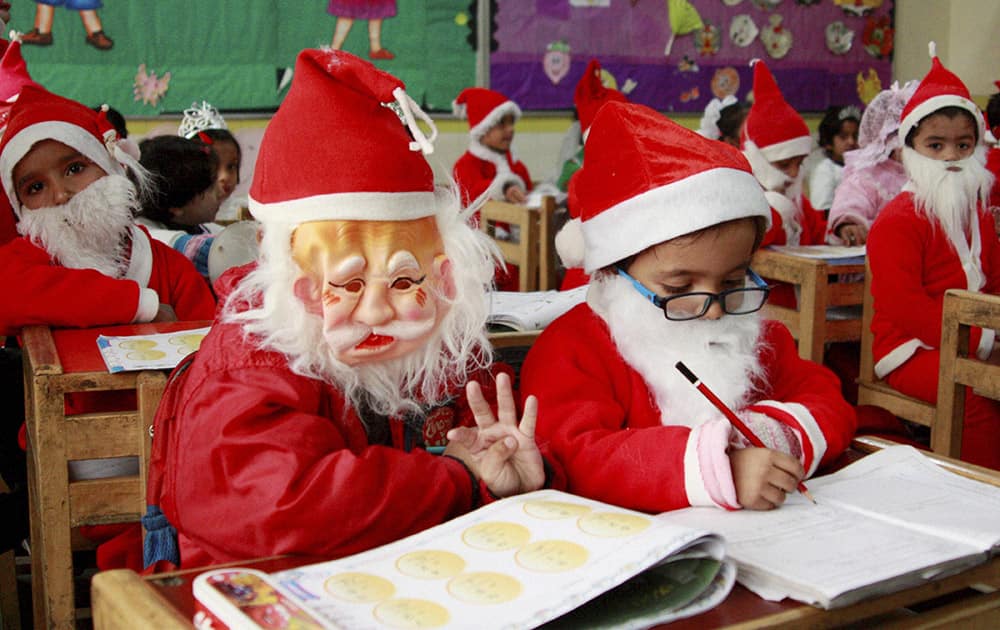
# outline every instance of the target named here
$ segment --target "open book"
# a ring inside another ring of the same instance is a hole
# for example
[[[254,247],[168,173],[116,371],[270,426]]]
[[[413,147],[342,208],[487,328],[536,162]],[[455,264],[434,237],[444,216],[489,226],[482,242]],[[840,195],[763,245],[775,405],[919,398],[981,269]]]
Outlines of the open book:
[[[861,264],[865,263],[866,245],[852,246],[826,245],[774,245],[769,247],[772,251],[807,258],[821,259],[831,264]]]
[[[690,508],[668,514],[670,522],[709,529],[725,536],[728,554],[737,564],[739,582],[765,599],[778,600],[788,597],[827,608],[844,606],[875,595],[901,590],[985,562],[1000,551],[1000,488],[958,476],[939,467],[910,446],[897,446],[872,454],[831,475],[810,480],[808,485],[818,504],[814,505],[800,495],[790,495],[784,506],[769,512],[744,511],[728,513],[706,508]]]
[[[519,331],[541,330],[555,319],[586,299],[587,285],[565,291],[554,291],[516,292],[494,291],[487,294],[490,310],[488,324],[503,326]]]
[[[238,569],[224,569],[199,576],[194,595],[212,617],[230,627],[256,627],[236,624],[231,620],[252,619],[268,609],[271,618],[295,618],[297,623],[310,616],[319,627],[530,628],[549,622],[561,628],[645,627],[705,611],[723,601],[735,581],[735,566],[724,559],[724,546],[719,536],[667,522],[664,518],[627,510],[553,490],[543,490],[504,499],[400,541],[353,556],[266,576]],[[285,611],[275,611],[275,602],[285,601]]]

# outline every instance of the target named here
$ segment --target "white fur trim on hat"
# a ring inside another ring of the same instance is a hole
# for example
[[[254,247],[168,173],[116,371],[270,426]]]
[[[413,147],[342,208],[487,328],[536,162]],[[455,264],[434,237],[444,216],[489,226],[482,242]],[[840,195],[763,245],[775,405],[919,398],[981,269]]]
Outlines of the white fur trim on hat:
[[[564,267],[568,269],[573,268],[581,268],[584,262],[585,250],[585,243],[581,219],[569,219],[555,236],[554,242],[555,248]]]
[[[770,145],[766,147],[760,147],[760,151],[768,161],[773,162],[782,160],[797,156],[803,156],[807,155],[811,152],[813,140],[810,136],[800,136],[788,140]]]
[[[584,221],[582,225],[586,247],[584,269],[589,273],[638,253],[649,247],[729,220],[757,216],[769,219],[770,208],[756,179],[748,172],[730,168],[714,168],[650,190],[615,205]]]
[[[491,110],[480,122],[470,129],[470,136],[477,139],[481,137],[488,131],[502,120],[503,117],[509,114],[514,116],[515,121],[521,118],[522,112],[518,105],[512,101],[508,100]]]
[[[402,221],[418,219],[436,215],[437,201],[434,191],[396,193],[372,192],[333,193],[271,203],[263,203],[249,198],[249,210],[253,217],[264,224],[298,224],[314,221],[343,220]]]
[[[978,142],[982,144],[985,140],[985,126],[981,112],[973,102],[961,96],[953,94],[941,94],[932,97],[915,106],[911,112],[901,121],[899,129],[899,137],[904,141],[911,130],[917,126],[922,119],[945,107],[957,107],[969,112],[977,123],[978,137]]]
[[[16,214],[20,215],[21,204],[18,200],[13,182],[13,170],[35,144],[44,140],[56,140],[80,152],[80,154],[92,161],[108,174],[125,175],[124,168],[112,157],[104,143],[88,131],[76,125],[62,121],[53,120],[34,124],[24,128],[8,141],[0,157],[0,179]]]

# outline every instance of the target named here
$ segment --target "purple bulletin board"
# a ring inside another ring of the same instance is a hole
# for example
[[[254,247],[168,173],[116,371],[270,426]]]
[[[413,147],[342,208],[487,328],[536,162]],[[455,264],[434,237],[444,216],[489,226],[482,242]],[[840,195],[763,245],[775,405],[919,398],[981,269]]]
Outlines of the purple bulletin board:
[[[701,112],[712,97],[733,94],[744,100],[752,84],[751,58],[765,59],[790,105],[802,112],[819,112],[831,105],[862,104],[891,83],[891,56],[893,36],[893,0],[498,0],[494,17],[496,49],[490,55],[490,85],[529,110],[572,110],[574,89],[590,58],[596,57],[610,76],[604,77],[629,95],[630,100],[664,111]],[[669,54],[664,54],[672,34],[673,40]]]

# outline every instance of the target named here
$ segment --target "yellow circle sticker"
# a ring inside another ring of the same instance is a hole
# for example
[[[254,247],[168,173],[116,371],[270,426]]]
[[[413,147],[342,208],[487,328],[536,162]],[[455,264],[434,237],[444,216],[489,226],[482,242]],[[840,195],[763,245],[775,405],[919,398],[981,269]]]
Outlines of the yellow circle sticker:
[[[147,350],[156,347],[157,343],[153,340],[147,339],[133,339],[119,342],[119,347],[125,350]]]
[[[132,360],[141,361],[150,361],[163,359],[167,354],[159,350],[134,350],[127,353],[127,358]]]
[[[377,605],[374,610],[374,615],[379,622],[394,628],[411,629],[434,628],[446,625],[450,620],[450,615],[447,609],[440,605],[427,600],[407,598],[399,598],[387,601]]]
[[[584,516],[578,520],[578,527],[583,531],[591,535],[608,538],[632,536],[648,528],[651,524],[651,520],[642,516],[610,512],[597,512]]]
[[[530,530],[520,524],[500,521],[482,523],[466,529],[462,534],[462,539],[464,543],[474,548],[487,551],[502,551],[522,547],[530,540]]]
[[[523,586],[517,579],[501,573],[491,572],[474,572],[461,575],[449,581],[447,586],[448,592],[457,598],[467,603],[488,605],[504,603],[516,599],[522,592]]]
[[[516,562],[523,567],[531,571],[552,573],[573,570],[585,564],[589,555],[587,550],[578,544],[562,540],[543,540],[528,545],[518,551],[515,555]]]
[[[332,596],[346,601],[359,603],[380,601],[390,598],[395,592],[395,587],[392,582],[384,578],[369,574],[357,572],[348,572],[334,575],[327,579],[324,584],[325,590]]]
[[[591,511],[590,507],[578,504],[564,502],[546,501],[526,501],[523,506],[525,513],[536,518],[547,520],[555,520],[580,516],[586,514]]]
[[[396,563],[397,569],[405,575],[420,579],[442,579],[452,577],[462,572],[466,564],[462,557],[451,552],[434,550],[427,550],[408,553],[400,557]]]

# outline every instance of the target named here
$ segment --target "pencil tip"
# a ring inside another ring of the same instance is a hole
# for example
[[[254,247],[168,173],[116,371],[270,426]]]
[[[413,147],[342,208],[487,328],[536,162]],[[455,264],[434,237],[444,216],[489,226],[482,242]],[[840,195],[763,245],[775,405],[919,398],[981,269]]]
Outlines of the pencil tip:
[[[814,504],[818,504],[814,498],[808,490],[802,488],[801,492],[806,498]]]

